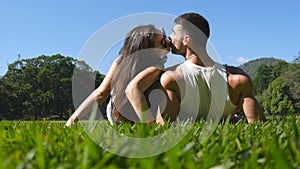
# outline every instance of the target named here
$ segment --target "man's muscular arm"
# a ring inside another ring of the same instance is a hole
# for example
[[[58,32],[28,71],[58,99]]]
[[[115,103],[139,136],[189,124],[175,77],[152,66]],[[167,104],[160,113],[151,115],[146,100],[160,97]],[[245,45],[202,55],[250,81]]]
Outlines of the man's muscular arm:
[[[239,102],[238,100],[239,105],[238,106],[244,113],[247,119],[248,123],[251,123],[261,121],[266,121],[266,118],[261,107],[255,97],[253,93],[253,83],[249,76],[240,75],[239,79],[240,97]]]

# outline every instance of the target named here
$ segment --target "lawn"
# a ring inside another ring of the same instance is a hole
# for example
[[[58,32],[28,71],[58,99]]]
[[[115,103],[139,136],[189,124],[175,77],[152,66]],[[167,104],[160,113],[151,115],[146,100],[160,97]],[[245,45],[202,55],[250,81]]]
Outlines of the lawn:
[[[269,117],[268,122],[253,124],[240,123],[234,124],[226,123],[222,124],[218,124],[213,132],[207,139],[203,139],[202,134],[206,130],[204,122],[197,122],[193,125],[181,122],[175,125],[168,125],[161,127],[156,125],[148,126],[141,124],[132,125],[130,124],[120,124],[113,127],[108,126],[106,121],[100,121],[90,126],[96,133],[91,136],[89,132],[85,130],[86,126],[85,122],[78,123],[70,128],[64,128],[65,122],[51,121],[0,121],[0,168],[16,168],[20,169],[25,168],[88,168],[86,169],[95,168],[154,168],[158,169],[163,168],[177,169],[184,168],[211,168],[215,169],[230,168],[243,168],[248,169],[264,168],[277,169],[300,168],[300,141],[299,137],[300,125],[300,116],[287,116],[285,117]],[[166,131],[174,131],[170,133],[186,133],[180,138],[176,135],[169,134],[167,140],[155,139],[155,145],[143,146],[139,146],[139,143],[125,144],[117,138],[113,132],[119,133],[119,135],[142,139],[163,137]],[[142,158],[131,154],[125,154],[137,147],[139,152],[146,152],[146,156]],[[154,155],[147,157],[152,151],[158,153]],[[167,146],[174,143],[174,146]],[[164,151],[160,152],[163,146]],[[94,138],[98,138],[97,142]],[[111,144],[111,148],[107,146]]]

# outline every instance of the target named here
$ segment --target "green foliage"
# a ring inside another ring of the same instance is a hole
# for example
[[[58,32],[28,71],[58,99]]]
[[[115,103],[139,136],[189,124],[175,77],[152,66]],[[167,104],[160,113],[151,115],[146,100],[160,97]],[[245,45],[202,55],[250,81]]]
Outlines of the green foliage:
[[[288,63],[284,61],[278,61],[277,64],[275,64],[268,66],[264,64],[262,64],[258,67],[256,75],[254,79],[255,88],[254,89],[254,94],[262,94],[263,91],[266,90],[270,82],[271,82],[277,78],[277,77],[281,76],[284,71],[285,73],[286,68],[288,67]]]
[[[257,71],[259,66],[263,64],[269,66],[276,64],[280,61],[284,61],[279,59],[278,59],[272,57],[268,58],[261,58],[250,61],[245,63],[238,67],[242,68],[253,80],[255,78],[256,74]]]
[[[270,67],[264,64],[263,64],[258,67],[256,75],[253,81],[255,85],[254,90],[254,95],[261,94],[262,91],[266,90],[269,83],[273,80],[274,80],[271,76],[272,71]]]
[[[263,100],[263,105],[265,112],[265,114],[282,114],[286,112],[293,113],[295,113],[295,110],[292,101],[291,97],[289,95],[289,89],[287,84],[282,78],[278,78],[269,84],[269,85],[264,96]]]
[[[286,81],[289,87],[290,95],[293,99],[293,103],[297,112],[300,112],[300,64],[294,63],[289,65],[287,70],[284,72],[283,72],[281,77]]]
[[[286,98],[281,98],[284,100],[280,103],[287,106],[292,110],[291,107],[294,107],[295,112],[300,112],[300,64],[296,63],[288,63],[284,61],[279,61],[275,64],[271,64],[273,65],[268,66],[264,64],[260,65],[257,70],[257,73],[254,79],[254,93],[257,97],[258,101],[265,105],[264,107],[269,110],[270,105],[271,101],[267,99],[273,99],[274,104],[280,101],[276,101],[271,94],[270,96],[270,91],[267,92],[267,89],[272,82],[278,78],[281,78],[286,84],[286,88],[284,95],[286,95]],[[281,114],[287,111],[283,110],[281,113],[277,112],[276,114]],[[275,112],[275,107],[273,105],[273,109]],[[268,112],[269,115],[273,113]],[[278,104],[276,107],[280,107]],[[276,111],[278,111],[281,109],[277,109]]]
[[[263,123],[251,124],[242,123],[232,124],[227,123],[218,125],[216,129],[208,139],[201,141],[202,131],[205,122],[199,122],[195,123],[188,135],[177,145],[170,150],[157,156],[145,158],[129,158],[121,157],[106,151],[95,144],[83,130],[79,123],[70,128],[63,128],[64,122],[41,121],[33,122],[12,122],[2,121],[0,124],[0,168],[98,168],[151,168],[164,169],[197,168],[201,169],[212,168],[243,168],[247,169],[260,168],[288,168],[299,168],[300,162],[300,144],[299,139],[300,125],[300,117],[294,116],[274,117],[269,117],[268,122]],[[162,132],[167,128],[171,126],[161,128],[156,125],[149,126],[139,125],[121,124],[112,128],[117,131],[129,136],[140,137],[139,133],[144,133],[144,136],[151,137]],[[112,135],[106,139],[101,141],[116,141]],[[108,122],[100,121],[100,125]]]
[[[73,72],[76,64],[81,67],[81,72],[92,72],[90,67],[82,61],[77,63],[77,60],[57,54],[58,55],[47,56],[43,55],[36,58],[18,60],[8,66],[8,71],[0,80],[0,88],[3,89],[0,93],[1,98],[5,98],[0,100],[0,117],[7,119],[16,119],[25,118],[29,119],[33,118],[37,119],[43,117],[48,117],[55,116],[61,118],[68,116],[74,109],[72,99],[72,82]],[[98,86],[100,83],[100,74],[96,72],[98,78],[96,82]],[[86,84],[83,81],[82,85]]]

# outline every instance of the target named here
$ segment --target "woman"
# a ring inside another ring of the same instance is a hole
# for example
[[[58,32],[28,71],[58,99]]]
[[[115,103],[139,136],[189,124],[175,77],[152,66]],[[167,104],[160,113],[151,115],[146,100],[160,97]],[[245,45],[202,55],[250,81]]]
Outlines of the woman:
[[[95,107],[104,102],[112,91],[112,109],[116,120],[121,121],[138,121],[151,123],[155,118],[157,123],[163,124],[163,121],[161,117],[153,117],[152,113],[148,112],[149,104],[149,100],[145,97],[144,92],[149,93],[151,88],[155,87],[154,83],[158,78],[161,72],[164,68],[163,63],[165,55],[169,52],[169,42],[164,33],[159,30],[152,25],[141,25],[143,26],[138,26],[131,30],[127,35],[123,46],[120,52],[120,57],[114,61],[100,86],[83,102],[67,121],[66,126],[70,126],[79,119],[91,111]]]

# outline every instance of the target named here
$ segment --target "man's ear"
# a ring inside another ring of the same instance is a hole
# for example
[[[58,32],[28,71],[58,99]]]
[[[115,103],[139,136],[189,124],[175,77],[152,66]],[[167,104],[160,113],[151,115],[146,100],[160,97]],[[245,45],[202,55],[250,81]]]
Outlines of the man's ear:
[[[188,35],[184,35],[183,42],[184,45],[189,46],[190,46],[191,42],[191,37]]]

